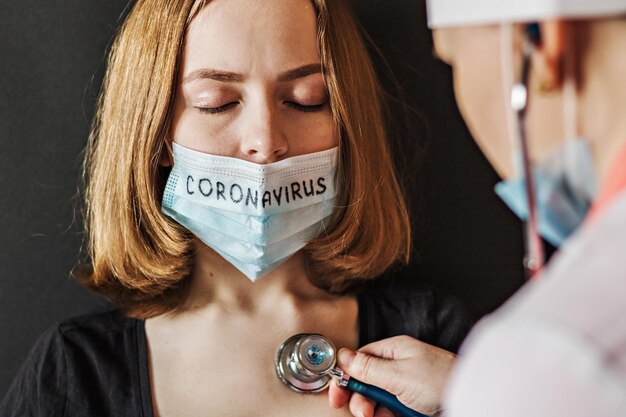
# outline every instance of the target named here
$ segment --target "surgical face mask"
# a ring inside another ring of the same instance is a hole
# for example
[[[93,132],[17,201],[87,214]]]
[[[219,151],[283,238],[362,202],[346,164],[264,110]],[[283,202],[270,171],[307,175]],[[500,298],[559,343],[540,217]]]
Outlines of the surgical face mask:
[[[597,180],[590,151],[588,141],[581,139],[571,139],[566,142],[546,159],[532,168],[535,188],[538,228],[541,235],[555,247],[559,247],[582,223],[597,193]],[[523,176],[497,183],[495,190],[500,197],[517,216],[525,222],[528,218],[528,206]]]
[[[217,156],[195,151],[173,143],[173,167],[168,179],[163,196],[162,211],[190,231],[253,281],[257,279],[286,260],[318,235],[324,228],[324,221],[334,212],[336,191],[335,180],[338,152],[338,148],[290,158],[272,164],[258,164],[231,157]]]

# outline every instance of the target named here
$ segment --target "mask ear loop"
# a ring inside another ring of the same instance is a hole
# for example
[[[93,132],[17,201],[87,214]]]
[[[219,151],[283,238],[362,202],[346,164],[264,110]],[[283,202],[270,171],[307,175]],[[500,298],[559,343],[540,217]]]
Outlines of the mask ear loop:
[[[544,250],[539,231],[534,178],[532,174],[526,128],[526,119],[528,103],[528,88],[532,54],[538,39],[539,33],[537,24],[531,24],[527,26],[522,53],[522,69],[520,79],[511,89],[510,105],[516,116],[517,126],[517,141],[521,157],[521,167],[527,199],[528,218],[525,223],[525,252],[524,265],[528,278],[534,278],[542,268],[544,263]]]

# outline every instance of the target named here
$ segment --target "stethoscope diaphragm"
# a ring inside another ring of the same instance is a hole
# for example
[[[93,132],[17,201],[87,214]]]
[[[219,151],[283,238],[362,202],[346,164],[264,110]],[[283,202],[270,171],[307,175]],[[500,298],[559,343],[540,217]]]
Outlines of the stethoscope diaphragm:
[[[330,371],[335,367],[336,359],[336,349],[333,343],[323,335],[317,334],[298,334],[286,340],[278,349],[275,358],[275,368],[278,376],[283,383],[292,390],[301,393],[316,393],[326,389],[331,379]]]

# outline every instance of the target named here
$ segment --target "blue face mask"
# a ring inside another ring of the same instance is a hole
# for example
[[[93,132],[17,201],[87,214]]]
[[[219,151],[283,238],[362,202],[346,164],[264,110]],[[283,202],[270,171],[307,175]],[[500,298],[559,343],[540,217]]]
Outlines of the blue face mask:
[[[206,154],[189,149],[174,143],[173,148],[174,165],[168,179],[163,196],[162,211],[190,231],[248,277],[254,281],[283,262],[317,236],[323,228],[324,220],[331,215],[335,206],[335,178],[338,148],[290,158],[272,164],[257,164],[235,158]]]
[[[568,140],[562,147],[558,149],[543,162],[533,168],[539,231],[542,236],[555,247],[559,247],[582,223],[597,192],[597,180],[588,143],[583,139]],[[520,219],[527,220],[528,215],[526,194],[523,178],[517,178],[498,183],[495,188],[497,194]]]

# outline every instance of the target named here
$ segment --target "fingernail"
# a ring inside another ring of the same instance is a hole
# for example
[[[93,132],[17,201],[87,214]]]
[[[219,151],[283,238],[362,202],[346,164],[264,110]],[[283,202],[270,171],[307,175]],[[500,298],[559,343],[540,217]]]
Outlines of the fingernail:
[[[341,366],[345,367],[349,367],[353,360],[356,354],[356,353],[348,349],[343,348],[339,350],[338,355],[338,361]]]

